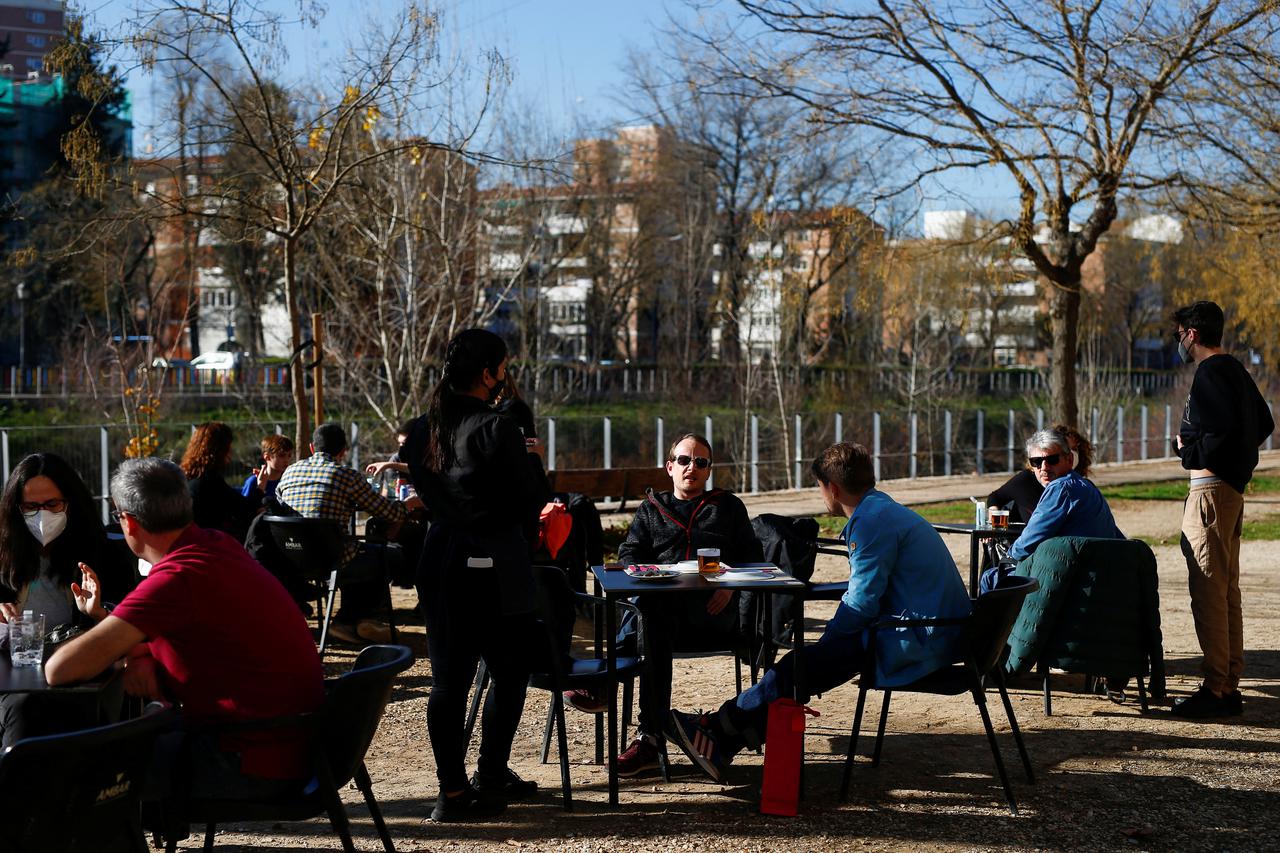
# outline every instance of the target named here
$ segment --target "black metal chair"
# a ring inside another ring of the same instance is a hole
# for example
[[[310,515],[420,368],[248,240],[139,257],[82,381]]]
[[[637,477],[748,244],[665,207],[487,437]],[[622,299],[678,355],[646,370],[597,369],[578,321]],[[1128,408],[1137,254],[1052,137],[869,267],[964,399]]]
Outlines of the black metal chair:
[[[578,603],[588,604],[595,609],[598,623],[602,621],[600,609],[610,606],[634,612],[641,619],[638,608],[628,602],[611,602],[604,598],[574,591],[567,572],[562,567],[551,565],[533,565],[537,590],[539,623],[545,633],[546,650],[530,678],[530,687],[550,692],[550,699],[544,731],[541,758],[543,764],[548,760],[553,729],[557,734],[557,747],[560,766],[564,810],[573,810],[563,695],[566,690],[587,689],[594,691],[615,690],[620,682],[630,686],[644,665],[643,642],[640,656],[621,656],[616,659],[616,674],[611,682],[606,661],[603,657],[575,658],[570,652],[573,623]],[[464,731],[465,741],[470,741],[489,680],[487,670],[482,660],[478,669]],[[618,722],[609,716],[606,725],[615,726]]]
[[[167,703],[151,703],[139,719],[96,728],[21,740],[0,757],[0,820],[4,828],[0,849],[29,853],[82,853],[93,851],[129,851],[145,853],[148,849],[140,824],[140,798],[156,737],[173,724],[174,712]]]
[[[986,704],[985,680],[989,675],[995,681],[1029,782],[1034,783],[1034,774],[1005,685],[1001,660],[1009,634],[1027,596],[1040,586],[1035,579],[1011,575],[1003,587],[984,594],[974,601],[972,615],[962,619],[880,619],[869,627],[870,638],[862,671],[858,699],[841,787],[841,801],[847,799],[867,690],[881,689],[884,695],[872,762],[878,767],[891,697],[894,692],[925,693],[939,695],[959,695],[969,692],[978,708],[1010,811],[1017,815],[1016,801],[1009,782]],[[892,687],[880,687],[875,682],[876,637],[880,631],[906,628],[960,626],[965,630],[961,643],[963,661],[942,668],[910,684]]]
[[[339,582],[376,582],[387,585],[385,601],[392,642],[397,642],[397,637],[389,583],[384,566],[359,568],[353,565],[342,565],[349,537],[335,522],[296,516],[267,515],[260,522],[266,524],[280,554],[292,564],[302,579],[316,584],[318,592],[317,615],[320,627],[319,652],[322,660],[326,649],[330,623]]]
[[[408,669],[415,660],[409,647],[396,645],[376,645],[363,648],[349,672],[326,681],[326,696],[322,707],[315,714],[291,716],[220,727],[215,731],[237,732],[260,731],[305,725],[315,727],[311,755],[313,776],[293,795],[269,800],[195,799],[175,790],[165,805],[166,814],[172,816],[166,830],[167,851],[176,851],[178,825],[205,824],[204,850],[212,850],[218,823],[256,821],[303,821],[327,813],[334,832],[340,837],[344,851],[355,853],[348,817],[338,792],[352,780],[362,794],[385,852],[394,853],[394,846],[375,797],[364,759],[388,704],[396,676]]]

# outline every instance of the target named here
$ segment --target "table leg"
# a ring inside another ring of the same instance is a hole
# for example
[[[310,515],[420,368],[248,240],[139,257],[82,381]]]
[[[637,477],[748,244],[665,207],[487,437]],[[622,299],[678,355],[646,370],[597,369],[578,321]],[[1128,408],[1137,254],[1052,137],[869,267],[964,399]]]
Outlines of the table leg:
[[[595,763],[599,765],[604,764],[604,719],[602,715],[596,714],[594,719],[595,735]],[[604,623],[600,617],[601,615],[598,611],[594,614],[593,623],[595,649],[595,655],[599,658],[604,650]],[[601,588],[599,580],[593,573],[594,594],[597,598],[601,596]],[[612,603],[610,602],[604,607],[612,612]]]
[[[606,662],[609,678],[607,723],[608,727],[607,737],[608,789],[610,805],[618,806],[618,782],[616,761],[617,753],[617,710],[616,619],[614,599],[609,597],[606,604]]]
[[[974,531],[970,536],[970,569],[969,590],[971,598],[977,596],[978,585],[979,550],[980,536],[978,532]]]

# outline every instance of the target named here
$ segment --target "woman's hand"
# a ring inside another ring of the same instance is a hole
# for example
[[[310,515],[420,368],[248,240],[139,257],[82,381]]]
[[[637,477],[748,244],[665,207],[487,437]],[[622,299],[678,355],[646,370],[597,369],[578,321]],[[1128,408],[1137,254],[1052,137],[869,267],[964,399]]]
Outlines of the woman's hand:
[[[365,469],[366,476],[379,476],[385,469],[394,464],[394,463],[386,461],[369,463]]]
[[[82,562],[78,564],[82,574],[82,580],[80,584],[72,582],[71,588],[77,608],[84,614],[97,622],[106,617],[107,613],[102,604],[100,583],[94,570],[86,564]]]
[[[0,603],[0,624],[5,624],[20,614],[16,604],[11,602]]]

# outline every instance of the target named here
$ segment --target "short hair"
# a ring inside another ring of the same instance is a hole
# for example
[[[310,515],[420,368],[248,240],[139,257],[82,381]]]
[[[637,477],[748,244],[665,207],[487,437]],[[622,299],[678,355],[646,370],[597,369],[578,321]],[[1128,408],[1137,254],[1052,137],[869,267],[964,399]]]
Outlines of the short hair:
[[[691,439],[707,448],[708,454],[708,458],[714,460],[714,452],[710,440],[700,434],[689,432],[680,436],[670,445],[667,456],[668,461],[674,461],[676,454],[676,448],[685,441]]]
[[[410,435],[417,418],[415,417],[404,421],[396,428],[395,433],[396,436],[402,435],[406,436]]]
[[[873,458],[865,446],[850,442],[841,442],[828,446],[812,462],[811,471],[817,480],[825,485],[836,483],[853,496],[875,487],[876,482]]]
[[[1057,447],[1065,454],[1070,455],[1070,448],[1067,436],[1059,430],[1050,428],[1038,430],[1029,437],[1024,445],[1028,457],[1033,449],[1046,449]]]
[[[284,435],[270,434],[263,438],[260,444],[261,450],[264,456],[275,456],[281,453],[292,453],[295,449],[293,441]]]
[[[184,528],[192,522],[192,502],[187,486],[187,480],[181,468],[172,461],[152,457],[125,460],[117,469],[110,482],[111,497],[118,511],[126,513],[136,519],[145,530],[154,533],[161,533]]]
[[[1208,347],[1217,347],[1221,345],[1225,322],[1223,309],[1213,301],[1202,300],[1180,308],[1173,313],[1173,320],[1177,327],[1196,330],[1201,344]]]
[[[1063,424],[1054,424],[1051,429],[1061,433],[1070,441],[1075,439],[1076,445],[1074,451],[1078,457],[1074,470],[1082,476],[1087,478],[1091,469],[1093,458],[1093,446],[1084,434],[1074,427]]]
[[[314,452],[320,452],[332,455],[337,455],[348,448],[345,432],[340,424],[334,423],[326,423],[320,425],[314,430],[311,441]]]

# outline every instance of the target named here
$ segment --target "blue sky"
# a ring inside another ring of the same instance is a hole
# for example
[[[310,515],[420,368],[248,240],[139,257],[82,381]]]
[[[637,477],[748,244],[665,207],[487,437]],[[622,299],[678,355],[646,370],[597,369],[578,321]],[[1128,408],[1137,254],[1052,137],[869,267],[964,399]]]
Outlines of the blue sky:
[[[630,106],[621,96],[626,83],[622,65],[630,48],[652,49],[669,19],[667,2],[686,21],[690,14],[678,0],[446,0],[441,6],[448,47],[471,57],[487,49],[498,49],[513,70],[509,107],[538,111],[550,128],[568,135],[575,126],[606,133],[610,127],[646,121],[642,105]],[[396,0],[324,0],[327,13],[318,28],[294,27],[289,30],[287,76],[299,80],[314,76],[343,49],[349,37],[359,36],[372,9],[400,7]],[[157,109],[155,88],[145,74],[136,71],[128,78],[134,101],[135,147],[141,152]],[[78,0],[77,5],[98,29],[117,30],[130,19],[137,0]],[[1006,209],[1012,198],[997,186],[956,175],[947,183],[969,197],[981,212]],[[957,208],[966,205],[938,186],[922,202],[923,209]],[[296,12],[299,0],[259,0],[282,13]],[[733,9],[728,0],[700,0],[704,6]]]

